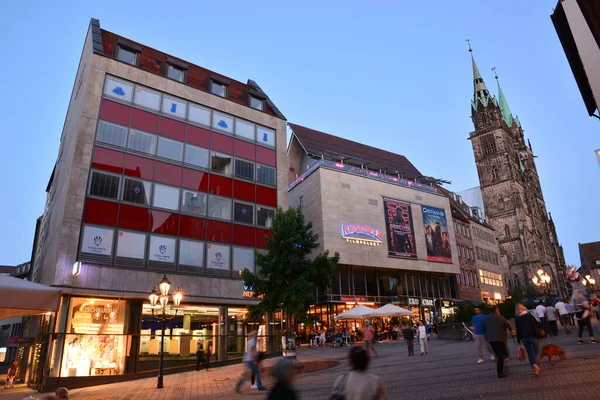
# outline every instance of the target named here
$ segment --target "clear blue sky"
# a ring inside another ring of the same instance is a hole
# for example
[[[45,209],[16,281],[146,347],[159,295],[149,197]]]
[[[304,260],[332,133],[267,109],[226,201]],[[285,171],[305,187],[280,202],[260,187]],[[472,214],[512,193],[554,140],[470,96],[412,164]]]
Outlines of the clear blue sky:
[[[575,82],[549,16],[557,0],[463,1],[380,1],[341,1],[261,2],[70,1],[0,2],[0,43],[5,59],[0,81],[5,95],[0,98],[2,147],[0,208],[5,227],[0,232],[0,264],[14,264],[29,260],[36,217],[43,213],[45,188],[56,157],[63,123],[86,31],[91,17],[100,19],[101,27],[165,52],[239,80],[255,79],[291,121],[407,156],[425,174],[452,180],[451,190],[457,191],[479,185],[470,143],[466,138],[473,127],[469,117],[472,92],[472,71],[465,38],[471,38],[479,68],[490,90],[496,92],[491,66],[496,66],[511,110],[520,117],[526,136],[532,140],[548,210],[552,212],[568,263],[579,263],[577,243],[600,240],[600,169],[592,151],[600,147],[600,122],[587,116]]]

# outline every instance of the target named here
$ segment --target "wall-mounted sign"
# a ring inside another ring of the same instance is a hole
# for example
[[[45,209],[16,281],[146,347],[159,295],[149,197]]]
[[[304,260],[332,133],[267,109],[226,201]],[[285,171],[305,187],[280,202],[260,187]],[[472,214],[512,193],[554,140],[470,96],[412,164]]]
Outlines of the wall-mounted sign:
[[[442,300],[442,307],[449,308],[452,304],[452,302],[448,300]]]
[[[410,203],[395,199],[384,197],[383,202],[386,225],[388,248],[388,256],[402,258],[417,258],[416,248],[415,244],[411,206]]]
[[[409,305],[418,306],[420,303],[419,299],[415,298],[410,298],[409,297],[408,302]]]
[[[346,297],[342,296],[341,299],[341,301],[350,302],[364,302],[367,300],[366,297],[354,297],[356,296]]]
[[[358,224],[341,224],[341,237],[346,240],[346,242],[357,244],[372,246],[380,246],[382,242],[382,232],[378,229],[366,225]]]
[[[421,303],[422,303],[423,306],[434,306],[434,301],[431,299],[422,299]]]
[[[256,298],[255,297],[255,292],[253,291],[248,290],[244,290],[243,293],[243,298]],[[263,298],[264,296],[265,295],[260,295],[256,297],[257,298]]]

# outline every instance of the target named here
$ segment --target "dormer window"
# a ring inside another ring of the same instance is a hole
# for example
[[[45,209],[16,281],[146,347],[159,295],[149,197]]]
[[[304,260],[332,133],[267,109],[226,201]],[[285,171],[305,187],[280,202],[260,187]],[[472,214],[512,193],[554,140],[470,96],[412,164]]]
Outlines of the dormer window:
[[[227,97],[227,85],[217,82],[213,80],[212,82],[211,80],[211,93],[221,97]]]
[[[171,64],[168,64],[167,71],[167,77],[176,81],[182,82],[183,83],[184,81],[185,71],[182,69],[178,67]]]
[[[138,53],[131,50],[127,48],[120,46],[118,49],[117,58],[119,61],[132,65],[136,66],[137,64]]]
[[[250,95],[250,106],[255,109],[262,111],[264,110],[264,100],[260,98]]]

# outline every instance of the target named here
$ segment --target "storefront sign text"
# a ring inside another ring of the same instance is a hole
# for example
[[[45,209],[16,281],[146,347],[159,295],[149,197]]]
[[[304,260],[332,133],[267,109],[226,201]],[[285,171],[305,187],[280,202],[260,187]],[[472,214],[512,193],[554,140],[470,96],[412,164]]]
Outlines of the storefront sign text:
[[[346,242],[357,244],[372,246],[380,246],[382,242],[382,233],[379,229],[373,228],[367,225],[357,224],[341,224],[341,237],[346,240]]]
[[[367,300],[366,297],[343,297],[342,295],[341,300],[341,301],[352,302],[363,302]]]
[[[451,302],[446,300],[443,300],[442,302],[442,306],[446,308],[450,307],[451,306]]]
[[[419,299],[415,298],[409,298],[408,300],[408,304],[411,305],[418,306],[420,302],[419,303]]]
[[[422,305],[425,306],[432,306],[434,305],[434,301],[431,299],[422,299]]]
[[[243,298],[255,298],[255,293],[256,292],[252,291],[245,290],[243,293]],[[262,298],[265,296],[263,295],[259,295],[261,296],[257,296],[257,298]]]

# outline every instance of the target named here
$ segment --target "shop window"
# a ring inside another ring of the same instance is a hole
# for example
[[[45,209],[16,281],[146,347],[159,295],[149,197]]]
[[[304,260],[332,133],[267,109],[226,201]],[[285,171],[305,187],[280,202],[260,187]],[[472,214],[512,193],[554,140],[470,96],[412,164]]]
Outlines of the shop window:
[[[256,211],[257,217],[256,223],[259,227],[260,226],[268,228],[271,228],[274,219],[275,211],[274,209],[267,208],[258,206],[260,207],[257,207],[257,213]]]
[[[204,266],[204,242],[189,240],[179,239],[179,265],[189,266],[193,267],[200,268]]]
[[[232,204],[232,200],[228,198],[225,198],[212,195],[208,195],[208,210],[207,214],[209,217],[227,220],[231,220],[232,214],[231,208]]]
[[[156,146],[157,136],[153,134],[148,133],[136,130],[130,130],[127,148],[131,150],[151,155],[154,155],[156,152]]]
[[[183,157],[183,143],[176,141],[160,137],[158,141],[158,145],[157,156],[160,157],[176,161],[181,162]]]
[[[188,144],[185,144],[185,158],[184,160],[186,164],[188,164],[203,168],[208,168],[209,150]]]
[[[92,171],[91,176],[89,190],[89,195],[113,199],[118,199],[119,196],[120,176],[97,171]]]
[[[139,204],[146,205],[150,205],[151,184],[150,182],[129,178],[125,178],[123,188],[123,192],[122,197],[123,201]]]
[[[239,159],[235,159],[235,176],[239,178],[250,180],[254,180],[254,163],[245,160]]]
[[[60,376],[65,377],[94,376],[121,375],[125,373],[125,362],[127,353],[129,336],[125,335],[124,327],[128,313],[126,301],[120,300],[115,300],[75,297],[70,300],[67,328],[67,333],[64,338],[64,346]]]
[[[234,202],[234,221],[249,224],[253,224],[254,220],[254,206],[246,203]]]
[[[99,142],[119,147],[125,147],[127,139],[127,128],[119,125],[117,125],[103,121],[99,121],[97,131],[96,137],[96,141]]]
[[[265,185],[275,186],[276,178],[275,180],[276,172],[275,168],[270,167],[262,165],[256,165],[256,179],[258,183],[267,184]]]
[[[219,153],[212,153],[211,160],[211,169],[216,172],[228,175],[231,175],[232,171],[232,163],[233,159],[232,156],[227,155]]]

